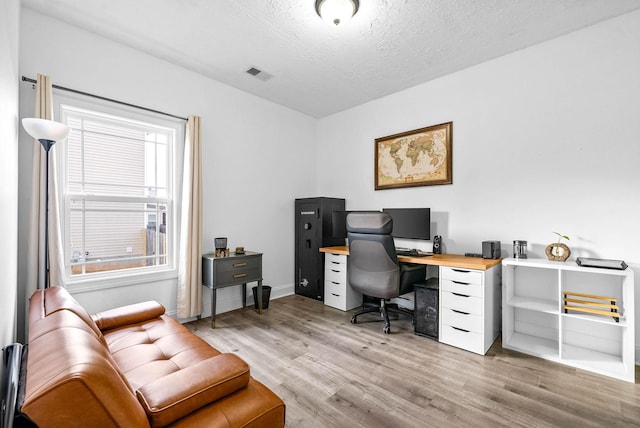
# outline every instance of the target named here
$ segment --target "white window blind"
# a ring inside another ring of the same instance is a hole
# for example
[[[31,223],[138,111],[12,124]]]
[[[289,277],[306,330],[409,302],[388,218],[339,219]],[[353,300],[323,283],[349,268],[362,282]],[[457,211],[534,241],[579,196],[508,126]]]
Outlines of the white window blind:
[[[175,239],[173,167],[174,148],[178,125],[168,119],[166,125],[117,116],[61,104],[61,119],[71,128],[71,132],[61,151],[63,155],[61,161],[64,187],[64,242],[67,282],[94,276],[105,276],[157,271],[173,266],[173,244]]]

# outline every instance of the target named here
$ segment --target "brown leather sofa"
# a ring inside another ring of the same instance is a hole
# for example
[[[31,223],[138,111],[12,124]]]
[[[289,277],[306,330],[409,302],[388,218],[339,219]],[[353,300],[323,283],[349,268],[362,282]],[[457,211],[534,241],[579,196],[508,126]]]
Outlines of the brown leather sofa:
[[[34,292],[30,302],[29,317],[29,333],[24,400],[20,410],[24,422],[29,420],[42,427],[283,427],[285,423],[285,406],[283,401],[266,387],[251,377],[248,365],[234,354],[219,352],[165,313],[164,307],[156,302],[147,302],[114,309],[90,316],[64,288],[52,287]]]

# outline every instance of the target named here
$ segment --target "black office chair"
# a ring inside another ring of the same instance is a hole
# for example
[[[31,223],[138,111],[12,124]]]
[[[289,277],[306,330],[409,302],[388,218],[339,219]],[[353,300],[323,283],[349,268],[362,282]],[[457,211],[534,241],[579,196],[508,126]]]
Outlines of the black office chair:
[[[377,302],[369,302],[363,297],[363,308],[352,316],[351,322],[355,324],[359,315],[372,312],[379,312],[383,318],[385,323],[383,331],[387,335],[390,331],[389,312],[408,315],[413,319],[413,311],[394,305],[388,304],[388,300],[406,293],[413,291],[413,283],[423,282],[426,276],[426,266],[414,264],[399,264],[392,235],[393,221],[388,214],[379,212],[369,213],[350,213],[347,217],[347,232],[349,243],[349,253],[347,274],[349,285],[355,290],[366,296],[374,297]]]

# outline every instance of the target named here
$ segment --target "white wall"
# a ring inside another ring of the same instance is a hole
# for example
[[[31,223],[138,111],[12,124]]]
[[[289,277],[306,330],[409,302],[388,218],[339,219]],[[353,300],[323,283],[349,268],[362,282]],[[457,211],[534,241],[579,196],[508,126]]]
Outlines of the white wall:
[[[243,246],[249,250],[263,252],[263,273],[265,284],[273,286],[273,296],[293,293],[294,266],[293,229],[294,198],[310,196],[315,184],[315,172],[310,160],[314,151],[315,119],[214,81],[171,64],[24,8],[21,15],[20,74],[34,78],[38,72],[50,75],[54,84],[68,87],[183,116],[194,114],[202,117],[204,212],[204,252],[214,250],[213,236],[226,236],[230,247]],[[176,280],[76,294],[76,298],[91,312],[141,300],[154,299],[164,304],[171,314],[176,310]],[[218,291],[218,312],[241,307],[240,287],[232,287]],[[29,173],[30,153],[25,149],[20,152],[20,189],[29,189]],[[21,115],[33,114],[33,92],[30,85],[22,83],[21,88]],[[29,200],[27,196],[20,201],[21,214],[26,213]],[[21,224],[20,235],[26,237],[26,228]],[[21,279],[25,267],[20,264]],[[210,296],[207,292],[205,302],[209,302]]]
[[[0,349],[16,340],[17,260],[18,186],[18,45],[20,6],[20,0],[0,1],[0,145],[1,149],[0,162],[0,199],[3,205],[0,214]]]
[[[509,256],[513,239],[528,240],[530,257],[544,257],[544,247],[554,241],[553,230],[569,235],[573,255],[626,260],[640,279],[640,229],[638,225],[640,170],[640,48],[640,10],[533,47],[497,59],[320,120],[318,130],[318,192],[346,197],[348,209],[374,209],[397,206],[431,206],[435,233],[443,235],[445,253],[480,252],[482,240],[501,240],[504,256]],[[453,185],[373,191],[374,139],[453,120]],[[636,306],[640,311],[640,293],[636,293]]]
[[[430,206],[433,211],[434,233],[443,235],[445,252],[480,251],[481,240],[496,239],[503,242],[503,256],[509,255],[512,239],[528,239],[530,257],[543,257],[544,247],[554,239],[553,230],[569,235],[574,255],[625,259],[640,276],[640,252],[636,244],[639,233],[636,219],[640,201],[636,195],[640,176],[640,119],[640,53],[635,42],[640,39],[640,12],[631,13],[317,121],[310,118],[25,9],[21,20],[20,73],[33,78],[38,71],[52,76],[54,83],[182,115],[197,114],[203,118],[205,180],[205,251],[211,250],[213,236],[228,236],[230,248],[240,245],[265,253],[264,270],[266,283],[287,292],[293,291],[293,198],[325,195],[346,198],[348,210],[400,206]],[[453,185],[373,191],[373,146],[375,138],[453,120]],[[118,288],[76,297],[92,311],[150,297],[156,298],[175,311],[175,280],[162,285],[141,285],[124,293]],[[239,307],[236,288],[219,292],[220,301],[226,308]],[[29,189],[24,170],[29,153],[20,153],[20,189]],[[30,86],[21,85],[21,116],[33,108],[26,104]],[[26,208],[21,198],[21,214]]]

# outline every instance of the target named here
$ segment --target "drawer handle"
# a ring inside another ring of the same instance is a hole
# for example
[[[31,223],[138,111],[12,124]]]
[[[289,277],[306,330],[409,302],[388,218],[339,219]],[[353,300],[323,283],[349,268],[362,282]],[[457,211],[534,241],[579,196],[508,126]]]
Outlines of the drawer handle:
[[[452,280],[453,283],[461,285],[471,285],[471,283],[465,282],[463,282]]]
[[[339,297],[339,295],[334,293],[330,293],[334,296],[337,297]]]
[[[337,282],[331,281],[330,282],[336,285],[339,285],[341,283]]]
[[[452,328],[457,330],[460,331],[468,333],[471,331],[464,329],[452,326],[451,326]]]
[[[331,263],[336,264],[342,264],[340,262],[332,261],[331,262]]]
[[[468,295],[466,295],[458,293],[452,292],[452,294],[460,297],[471,297]]]
[[[331,269],[332,272],[338,273],[341,271],[337,270]]]
[[[231,266],[236,267],[243,267],[247,265],[247,263],[246,262],[243,262],[239,263],[235,263]]]
[[[458,310],[452,309],[450,309],[454,312],[465,315],[469,315],[470,314],[469,312],[465,312]]]
[[[467,273],[471,272],[469,270],[459,269],[452,268],[453,271],[463,273]]]
[[[245,277],[248,275],[245,273],[241,273],[239,274],[235,274],[234,273],[233,278],[240,278]]]

